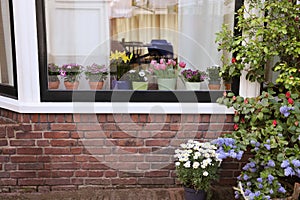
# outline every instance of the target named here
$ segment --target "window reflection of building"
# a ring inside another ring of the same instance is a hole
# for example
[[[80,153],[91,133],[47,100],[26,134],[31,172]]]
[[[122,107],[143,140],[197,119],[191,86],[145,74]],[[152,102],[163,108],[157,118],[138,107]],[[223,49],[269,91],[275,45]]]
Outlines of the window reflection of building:
[[[9,6],[9,5],[7,0],[3,0],[1,1],[0,2],[0,83],[4,85],[13,85],[13,78],[12,67],[13,69],[12,60],[11,46],[10,27]]]

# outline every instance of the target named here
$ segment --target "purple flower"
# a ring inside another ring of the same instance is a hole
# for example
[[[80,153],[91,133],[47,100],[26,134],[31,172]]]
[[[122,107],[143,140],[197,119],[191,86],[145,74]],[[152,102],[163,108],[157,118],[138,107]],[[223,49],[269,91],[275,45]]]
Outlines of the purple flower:
[[[273,160],[269,160],[267,164],[268,167],[275,167],[275,162]]]
[[[282,114],[286,117],[288,117],[290,114],[290,112],[288,111],[293,110],[295,109],[293,107],[289,107],[285,105],[283,106],[281,106],[280,109],[280,113]]]
[[[255,194],[256,197],[259,197],[261,193],[260,191],[256,191]]]
[[[260,183],[258,186],[259,189],[263,188],[263,185]]]
[[[264,145],[268,151],[269,149],[270,151],[271,147],[269,144],[264,144]]]
[[[297,168],[299,168],[300,166],[300,161],[299,160],[295,160],[295,159],[291,161],[293,165]]]
[[[250,182],[248,182],[246,183],[248,187],[252,185],[252,183]]]
[[[267,178],[270,185],[272,183],[274,179],[274,178],[275,177],[269,174]]]
[[[61,76],[65,77],[66,75],[66,71],[62,70],[59,71]]]
[[[269,192],[271,194],[273,194],[274,192],[271,188]]]
[[[264,182],[263,181],[263,179],[261,178],[257,178],[257,181],[260,183]]]
[[[284,169],[284,175],[287,176],[291,176],[295,175],[295,174],[294,170],[290,167],[288,167]]]
[[[278,189],[278,192],[282,193],[286,193],[285,187],[284,189],[282,186]]]
[[[249,178],[249,176],[245,174],[243,177],[244,180],[248,180]]]
[[[290,165],[288,160],[284,160],[281,165],[281,168],[285,168],[289,166]]]

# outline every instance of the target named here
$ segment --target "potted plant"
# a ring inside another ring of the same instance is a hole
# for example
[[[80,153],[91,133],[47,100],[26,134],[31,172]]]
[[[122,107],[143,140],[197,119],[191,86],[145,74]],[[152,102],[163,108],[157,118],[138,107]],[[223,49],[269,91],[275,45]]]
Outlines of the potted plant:
[[[52,63],[49,63],[48,66],[48,88],[51,89],[58,89],[60,82],[58,76],[59,74],[60,76],[59,68],[56,64]]]
[[[218,66],[212,66],[207,68],[208,78],[209,76],[209,81],[208,86],[210,90],[219,90],[221,86],[220,68],[219,66]]]
[[[204,81],[207,77],[207,73],[204,71],[188,69],[186,69],[181,72],[181,74],[182,76],[185,81],[186,88],[189,90],[199,90],[200,88],[200,83]]]
[[[156,60],[152,60],[151,63],[151,69],[150,69],[157,78],[158,85],[158,89],[161,90],[175,90],[177,81],[178,73],[178,66],[181,68],[185,68],[186,64],[184,62],[180,62],[178,65],[177,62],[175,60],[171,59],[165,60],[167,59],[160,59],[160,61],[158,63]]]
[[[89,82],[90,88],[94,90],[96,89],[98,90],[102,89],[102,88],[104,84],[104,80],[107,78],[108,74],[108,68],[103,65],[99,65],[94,63],[94,64],[91,65],[86,67],[84,73],[85,73],[85,77]]]
[[[131,69],[130,62],[133,56],[133,54],[131,53],[127,53],[124,51],[122,52],[118,51],[114,51],[116,52],[111,52],[110,57],[110,71],[112,80],[111,85],[112,85],[112,89],[130,89],[131,87],[131,85],[127,75],[127,72]]]
[[[265,84],[260,95],[253,97],[247,97],[239,96],[233,93],[225,93],[217,102],[235,110],[234,119],[234,132],[226,137],[234,138],[237,142],[236,146],[241,149],[249,151],[251,155],[238,178],[238,189],[236,193],[236,198],[242,198],[258,200],[283,198],[290,199],[294,184],[300,181],[300,109],[300,77],[299,65],[300,61],[299,51],[300,43],[299,27],[299,4],[294,0],[286,0],[278,1],[274,0],[256,1],[248,0],[244,2],[247,6],[239,10],[237,17],[238,21],[236,29],[242,31],[242,35],[235,36],[224,26],[217,39],[220,50],[227,51],[235,56],[236,62],[223,66],[223,70],[233,76],[244,74],[249,81],[256,81],[262,85],[267,82],[265,74],[268,62],[276,57],[276,63],[269,68],[279,73],[275,83]]]
[[[129,80],[131,80],[132,84],[133,91],[134,90],[147,90],[148,86],[148,79],[147,75],[151,74],[149,72],[149,71],[143,69],[139,70],[135,69],[133,69],[128,72]]]
[[[64,86],[65,84],[66,89],[78,89],[79,84],[79,80],[81,76],[82,70],[83,67],[81,65],[74,63],[69,63],[71,64],[66,64],[61,67],[60,70],[60,74],[62,78],[63,76],[64,82]]]
[[[185,195],[186,200],[195,199],[204,200],[210,197],[211,195],[210,189],[212,181],[216,180],[218,176],[217,172],[219,167],[221,163],[221,159],[218,158],[218,154],[216,153],[217,147],[209,142],[200,143],[199,141],[190,140],[186,143],[180,144],[181,148],[175,150],[175,159],[176,173],[178,180],[182,183],[184,187]]]

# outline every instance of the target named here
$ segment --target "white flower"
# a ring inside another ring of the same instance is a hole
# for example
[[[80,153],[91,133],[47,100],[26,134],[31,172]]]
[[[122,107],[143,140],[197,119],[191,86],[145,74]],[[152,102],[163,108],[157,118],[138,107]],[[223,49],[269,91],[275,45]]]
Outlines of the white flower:
[[[185,144],[180,144],[181,147],[185,149],[186,147],[187,149],[187,145]]]
[[[139,76],[144,77],[145,76],[145,72],[144,71],[140,71],[139,74]]]
[[[176,166],[180,166],[180,162],[176,162],[175,164]]]
[[[198,162],[194,162],[193,164],[193,168],[196,169],[200,166],[200,163]]]
[[[137,71],[135,70],[130,70],[129,73],[135,73]]]
[[[190,161],[187,161],[184,165],[185,168],[190,168]]]
[[[146,83],[148,80],[148,79],[145,75],[144,80]]]
[[[204,171],[203,174],[203,176],[208,176],[210,174],[206,171]]]

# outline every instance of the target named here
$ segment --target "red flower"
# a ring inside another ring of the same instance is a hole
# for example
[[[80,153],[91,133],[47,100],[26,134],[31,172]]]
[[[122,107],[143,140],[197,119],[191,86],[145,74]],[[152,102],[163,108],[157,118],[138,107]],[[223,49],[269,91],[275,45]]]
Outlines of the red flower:
[[[224,98],[225,97],[227,96],[227,92],[225,90],[223,93]]]
[[[248,100],[247,97],[244,101],[245,104],[248,104]]]
[[[290,92],[286,92],[286,96],[285,94],[286,98],[290,98],[291,95]]]
[[[241,123],[245,123],[245,119],[243,117],[241,120]]]
[[[233,126],[234,130],[238,130],[239,127],[238,124],[234,124],[234,128]]]
[[[186,67],[186,63],[182,61],[179,63],[179,67],[184,68]]]
[[[294,102],[292,98],[289,98],[288,101],[288,103],[292,105]]]
[[[233,101],[236,101],[236,96],[234,96],[232,97]]]
[[[272,123],[274,127],[277,125],[277,121],[275,120],[274,119]]]
[[[299,124],[299,122],[297,120],[294,124],[296,125],[294,126],[298,126]]]
[[[235,63],[237,61],[236,58],[233,57],[231,61],[233,63]]]

